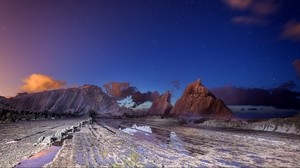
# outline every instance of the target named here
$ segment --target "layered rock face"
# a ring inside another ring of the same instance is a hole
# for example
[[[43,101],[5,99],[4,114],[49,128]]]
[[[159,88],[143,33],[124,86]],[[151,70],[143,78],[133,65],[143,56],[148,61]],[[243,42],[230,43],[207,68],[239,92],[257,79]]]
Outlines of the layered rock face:
[[[168,115],[172,108],[173,107],[170,102],[171,95],[170,92],[166,92],[154,101],[148,112],[150,116],[151,115],[156,115],[161,116]]]
[[[172,109],[170,113],[171,116],[175,116],[187,118],[193,118],[197,119],[202,118],[212,118],[225,119],[229,119],[233,118],[233,114],[229,108],[224,104],[222,100],[216,98],[208,89],[204,87],[200,81],[201,80],[198,80],[188,85],[183,94],[177,101]]]
[[[300,135],[300,112],[297,116],[286,118],[277,118],[260,121],[251,121],[239,120],[235,119],[230,121],[213,120],[209,120],[202,123],[201,124],[205,126],[212,127],[220,127],[224,128],[224,127],[240,129],[251,130],[255,130],[272,132],[276,132]]]
[[[7,99],[1,99],[0,102],[1,105],[0,108],[17,112],[27,111],[35,113],[57,113],[62,114],[83,115],[87,115],[93,113],[99,116],[106,117],[117,117],[122,116],[122,111],[115,100],[114,100],[102,91],[100,87],[92,85],[84,85],[84,86],[73,88],[54,90],[30,94],[24,93],[20,94],[15,97]]]

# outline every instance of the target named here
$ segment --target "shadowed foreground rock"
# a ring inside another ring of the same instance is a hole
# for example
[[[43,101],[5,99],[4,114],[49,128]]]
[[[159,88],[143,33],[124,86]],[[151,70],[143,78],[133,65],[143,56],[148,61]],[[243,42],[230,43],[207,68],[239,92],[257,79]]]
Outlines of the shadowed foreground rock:
[[[149,115],[156,115],[161,116],[168,115],[172,108],[173,107],[170,102],[171,95],[170,92],[166,92],[154,101],[150,109],[149,110]]]
[[[170,114],[171,116],[180,117],[191,119],[205,118],[209,118],[228,119],[233,118],[233,114],[229,108],[224,104],[222,100],[216,98],[208,89],[204,87],[200,81],[201,80],[198,80],[188,85],[183,94],[177,101],[172,109]]]

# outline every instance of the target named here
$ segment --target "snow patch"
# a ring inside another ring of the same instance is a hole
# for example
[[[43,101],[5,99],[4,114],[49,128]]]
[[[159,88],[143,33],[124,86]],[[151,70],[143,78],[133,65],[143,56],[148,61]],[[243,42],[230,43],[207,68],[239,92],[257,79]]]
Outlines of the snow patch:
[[[143,132],[148,133],[152,133],[152,129],[148,126],[138,126],[135,124],[133,124],[131,128],[119,129],[122,131],[131,135],[134,135],[134,133],[142,131]]]

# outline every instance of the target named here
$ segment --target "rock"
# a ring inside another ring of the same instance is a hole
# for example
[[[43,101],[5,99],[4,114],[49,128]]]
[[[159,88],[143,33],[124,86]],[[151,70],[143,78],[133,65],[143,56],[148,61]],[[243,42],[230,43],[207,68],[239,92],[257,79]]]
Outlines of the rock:
[[[212,127],[220,127],[225,128],[223,127],[232,128],[236,128],[248,130],[266,131],[271,132],[278,132],[283,133],[300,135],[300,120],[299,116],[292,116],[294,117],[282,118],[275,118],[266,120],[250,121],[238,120],[234,119],[229,121],[215,120],[216,119],[206,121],[202,123],[201,124],[205,126]]]
[[[163,116],[168,115],[172,108],[173,107],[170,102],[171,95],[169,91],[165,93],[155,100],[149,110],[149,112],[148,110],[149,115],[156,115]]]
[[[222,100],[216,98],[208,89],[204,87],[200,81],[201,80],[198,80],[188,85],[183,94],[177,101],[172,109],[170,113],[171,116],[188,119],[193,119],[197,120],[203,118],[229,119],[233,118],[233,114],[229,108],[224,104]]]
[[[2,108],[5,103],[7,109],[15,112],[24,111],[29,111],[35,113],[41,113],[52,114],[52,118],[60,118],[62,114],[71,115],[87,115],[94,114],[101,117],[120,117],[123,115],[121,110],[116,101],[103,92],[101,88],[97,86],[93,85],[84,85],[84,86],[65,89],[53,90],[49,91],[45,91],[37,93],[27,94],[28,93],[19,94],[15,97],[6,99],[1,99],[0,102]],[[36,117],[29,115],[28,119],[36,118]]]

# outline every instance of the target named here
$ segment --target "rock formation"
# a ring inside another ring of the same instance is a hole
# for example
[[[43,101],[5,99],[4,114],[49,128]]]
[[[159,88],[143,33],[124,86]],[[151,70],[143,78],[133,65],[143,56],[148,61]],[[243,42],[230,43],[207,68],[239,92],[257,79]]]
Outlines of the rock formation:
[[[276,118],[265,120],[258,120],[254,121],[250,120],[248,121],[235,119],[228,122],[229,121],[213,120],[209,120],[202,123],[202,125],[210,127],[220,127],[225,128],[223,127],[231,128],[249,130],[255,130],[272,132],[276,132],[292,134],[300,135],[300,113],[296,116],[285,118]]]
[[[225,119],[229,119],[233,117],[233,114],[229,108],[224,104],[222,100],[216,98],[208,89],[204,87],[200,81],[201,80],[198,80],[188,85],[183,94],[177,101],[172,109],[170,113],[171,116],[180,117],[188,119],[192,119],[211,118]]]
[[[148,115],[154,115],[163,116],[168,115],[172,108],[173,107],[170,102],[171,95],[170,92],[167,92],[165,93],[155,100],[150,108],[148,113],[150,114]]]
[[[21,112],[46,113],[50,114],[52,113],[78,115],[89,115],[92,113],[102,117],[117,117],[122,116],[122,111],[118,105],[116,101],[103,92],[101,88],[97,86],[93,85],[84,85],[84,86],[72,88],[55,90],[47,91],[36,93],[29,94],[25,93],[19,94],[16,97],[5,99],[0,100],[2,110],[7,110],[21,113]]]

